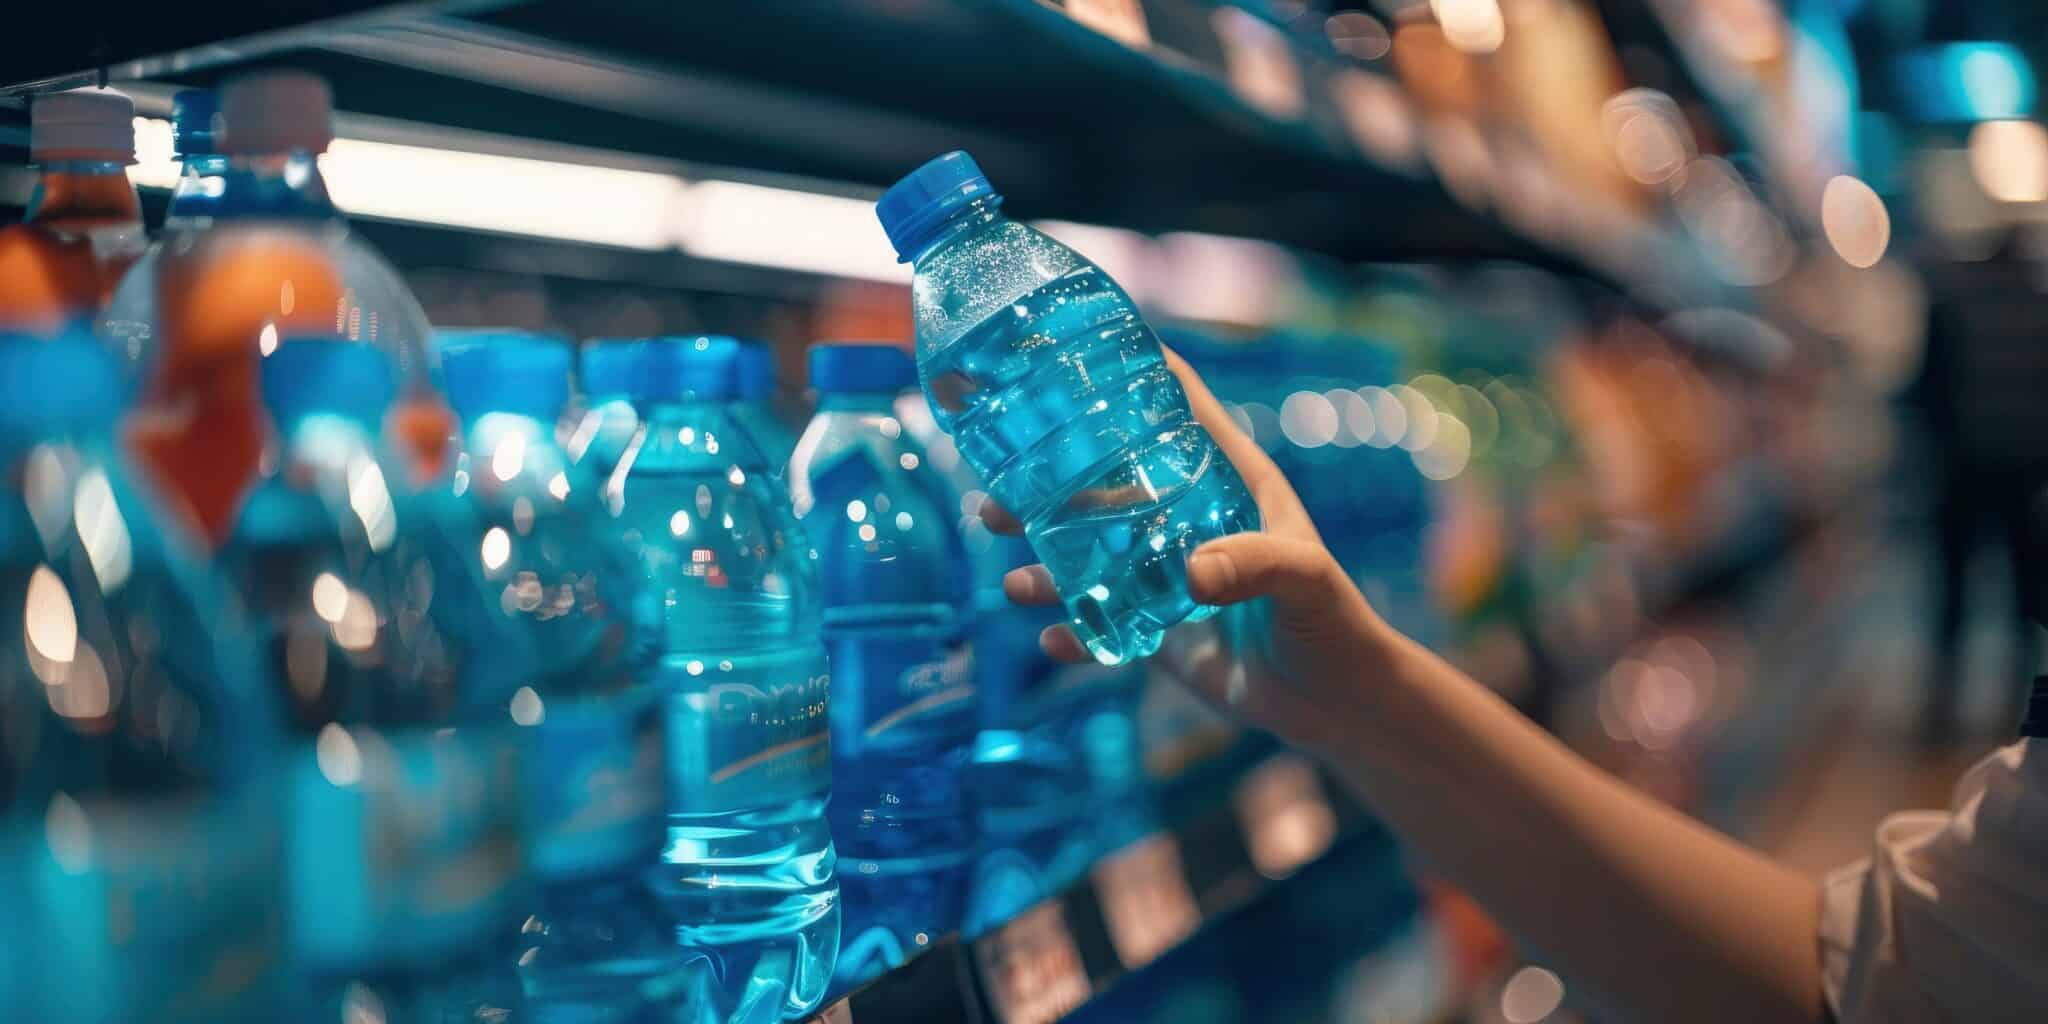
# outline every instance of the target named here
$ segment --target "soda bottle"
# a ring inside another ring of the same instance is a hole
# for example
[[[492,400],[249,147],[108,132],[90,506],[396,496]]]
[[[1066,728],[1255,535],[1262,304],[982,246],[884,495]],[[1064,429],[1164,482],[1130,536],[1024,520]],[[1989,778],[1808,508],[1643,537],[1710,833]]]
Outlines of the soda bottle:
[[[0,327],[52,334],[72,321],[96,317],[128,266],[141,255],[147,243],[138,196],[125,171],[134,162],[133,103],[126,95],[109,89],[80,89],[38,96],[31,104],[30,159],[40,168],[23,223],[0,229]]]
[[[1081,642],[1098,661],[1114,666],[1155,651],[1168,626],[1214,614],[1186,594],[1185,559],[1204,540],[1259,527],[1258,511],[1237,473],[1191,414],[1185,395],[1162,357],[1159,342],[1124,291],[1096,266],[1064,245],[1000,213],[1001,197],[964,152],[937,157],[892,187],[877,204],[878,215],[901,259],[915,266],[912,292],[920,378],[940,422],[991,493],[1021,519],[1034,551],[1047,566]]]
[[[1,931],[13,984],[0,1000],[10,1019],[63,1022],[126,1020],[204,1021],[277,1019],[281,989],[278,832],[270,786],[279,737],[273,693],[263,682],[253,635],[231,592],[189,558],[127,481],[109,435],[121,392],[111,357],[82,329],[57,339],[0,333],[0,460],[7,465],[0,497],[0,610],[11,625],[0,653],[0,884],[8,896]]]
[[[845,908],[836,984],[847,989],[905,961],[931,940],[959,927],[974,837],[963,772],[977,727],[973,664],[968,634],[969,565],[953,516],[955,502],[945,481],[895,415],[895,398],[917,382],[909,353],[890,345],[831,343],[810,349],[810,380],[818,395],[818,410],[798,441],[787,474],[793,506],[816,549],[822,585],[824,634],[833,666],[832,734],[834,793],[831,818]]]
[[[733,421],[735,342],[701,337],[648,339],[641,347],[633,385],[643,430],[608,488],[620,525],[658,604],[661,627],[659,686],[668,710],[670,798],[662,890],[680,946],[709,960],[694,989],[692,1022],[765,1021],[805,1015],[822,1001],[838,950],[839,914],[834,849],[824,815],[831,790],[827,654],[821,639],[818,579],[812,548],[753,438]]]
[[[517,725],[491,687],[523,660],[510,638],[495,634],[481,574],[449,536],[452,495],[401,490],[404,473],[381,455],[377,431],[395,390],[388,359],[377,349],[334,338],[285,339],[262,363],[262,392],[279,441],[219,558],[227,577],[255,606],[293,741],[283,760],[288,947],[302,976],[303,1019],[326,1021],[484,1019],[519,1006],[519,981],[504,947],[511,934],[522,867]]]

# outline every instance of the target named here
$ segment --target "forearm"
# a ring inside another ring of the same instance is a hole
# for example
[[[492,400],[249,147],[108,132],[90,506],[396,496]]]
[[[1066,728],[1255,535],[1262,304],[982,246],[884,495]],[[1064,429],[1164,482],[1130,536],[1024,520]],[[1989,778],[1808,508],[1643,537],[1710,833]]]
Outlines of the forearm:
[[[1488,691],[1434,655],[1373,620],[1358,630],[1359,651],[1343,663],[1383,666],[1382,677],[1351,681],[1356,693],[1318,744],[1343,777],[1436,869],[1472,894],[1515,934],[1627,1021],[1812,1021],[1822,1019],[1817,940],[1819,893],[1817,885],[1621,783],[1574,754]]]

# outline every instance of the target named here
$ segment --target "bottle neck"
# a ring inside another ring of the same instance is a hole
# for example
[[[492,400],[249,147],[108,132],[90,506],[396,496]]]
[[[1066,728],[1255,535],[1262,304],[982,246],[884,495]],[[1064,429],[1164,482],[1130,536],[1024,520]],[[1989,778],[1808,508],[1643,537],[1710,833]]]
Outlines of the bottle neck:
[[[179,226],[198,218],[213,216],[225,188],[225,177],[229,168],[229,158],[221,154],[207,153],[184,156],[181,175],[175,187],[166,218],[167,226]]]
[[[375,453],[377,426],[360,415],[336,411],[320,410],[300,413],[279,422],[279,435],[283,440],[281,447],[285,463],[309,467],[327,473],[347,473],[352,462],[362,455]]]
[[[127,176],[124,162],[108,160],[59,160],[43,163],[27,209],[26,221],[60,228],[118,224],[141,224],[141,209],[137,193]]]
[[[639,413],[643,427],[639,464],[648,465],[693,462],[707,457],[721,464],[751,469],[765,463],[765,458],[749,435],[733,420],[724,401],[687,397],[677,399],[635,400],[634,407]]]
[[[285,153],[239,154],[229,157],[216,216],[332,218],[339,215],[330,198],[315,155],[302,149]]]
[[[1000,196],[990,195],[975,200],[954,211],[930,230],[922,243],[916,246],[910,261],[915,264],[944,249],[957,240],[972,234],[1002,218],[999,208],[1001,203]]]
[[[819,395],[817,408],[818,412],[880,413],[893,414],[897,392],[878,391],[874,392],[824,392]]]

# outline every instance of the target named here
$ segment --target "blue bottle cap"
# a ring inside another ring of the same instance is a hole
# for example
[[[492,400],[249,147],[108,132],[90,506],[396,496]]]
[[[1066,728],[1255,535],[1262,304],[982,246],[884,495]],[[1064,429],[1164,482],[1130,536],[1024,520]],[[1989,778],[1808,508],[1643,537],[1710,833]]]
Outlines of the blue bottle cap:
[[[727,401],[737,397],[736,365],[740,343],[733,338],[721,336],[669,336],[648,339],[641,347],[641,358],[632,393],[635,400],[656,401],[674,400],[686,396],[704,400]]]
[[[122,386],[112,357],[89,332],[74,330],[51,336],[0,330],[0,437],[17,442],[51,431],[98,427],[108,429],[122,407]]]
[[[592,338],[585,342],[578,354],[580,385],[583,393],[590,398],[604,400],[631,395],[642,343],[640,338]]]
[[[374,425],[380,421],[395,396],[395,375],[389,357],[376,346],[328,335],[287,336],[272,353],[261,360],[262,397],[274,421],[283,425],[313,413],[332,413]]]
[[[216,93],[208,89],[187,89],[178,91],[173,97],[171,124],[173,154],[179,158],[216,153],[216,131],[219,115],[219,105]]]
[[[979,199],[992,209],[1003,201],[973,159],[965,152],[956,150],[933,159],[889,187],[877,203],[876,211],[883,228],[899,256],[899,262],[910,262],[931,240],[937,230],[952,213]]]
[[[560,339],[530,332],[498,328],[435,332],[434,350],[439,359],[442,388],[456,414],[467,422],[490,412],[507,412],[550,421],[557,417],[568,400],[569,346]]]
[[[777,389],[777,365],[773,350],[768,345],[755,341],[747,340],[740,343],[736,356],[737,389],[740,399],[752,401],[773,398]]]
[[[827,342],[813,346],[809,354],[809,369],[812,386],[823,393],[897,393],[915,386],[917,381],[916,366],[911,356],[899,346],[877,342]]]

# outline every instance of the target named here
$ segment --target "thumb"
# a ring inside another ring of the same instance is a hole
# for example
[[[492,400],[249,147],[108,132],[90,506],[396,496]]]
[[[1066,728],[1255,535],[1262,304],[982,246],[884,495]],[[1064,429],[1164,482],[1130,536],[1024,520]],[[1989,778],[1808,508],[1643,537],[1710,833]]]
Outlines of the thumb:
[[[1326,549],[1315,543],[1256,531],[1227,536],[1201,545],[1190,557],[1187,568],[1190,595],[1207,605],[1229,605],[1269,596],[1282,605],[1332,605],[1332,598],[1340,596],[1339,588],[1349,586]]]

